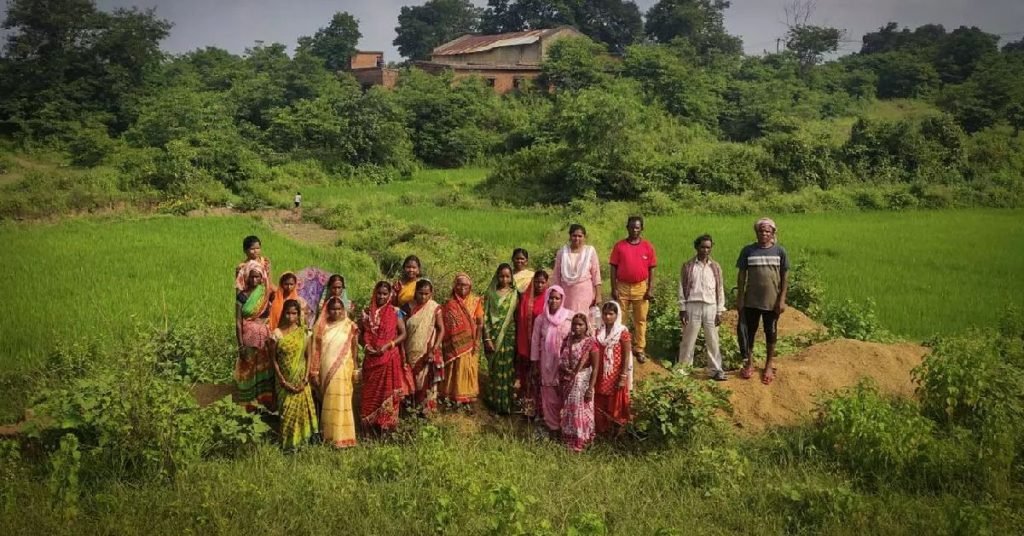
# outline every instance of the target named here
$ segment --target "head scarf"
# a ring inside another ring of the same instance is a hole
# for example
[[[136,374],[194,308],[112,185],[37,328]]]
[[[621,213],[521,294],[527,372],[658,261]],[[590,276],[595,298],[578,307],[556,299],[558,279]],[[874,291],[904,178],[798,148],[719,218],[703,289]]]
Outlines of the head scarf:
[[[564,299],[565,293],[562,287],[557,285],[552,285],[545,291],[543,300],[544,306],[543,313],[537,320],[537,322],[545,322],[549,324],[543,344],[544,351],[549,355],[559,355],[562,339],[559,329],[564,323],[572,317],[573,311],[562,306],[554,313],[551,313],[548,303],[551,293],[556,291]]]
[[[772,237],[771,244],[774,245],[776,240],[775,237],[777,228],[775,223],[772,219],[764,217],[756,221],[753,228],[756,236],[760,229],[763,225],[767,225],[771,230]]]
[[[278,292],[271,305],[269,321],[269,328],[272,330],[278,327],[283,314],[283,310],[284,302],[293,299],[300,302],[300,324],[302,321],[302,316],[304,316],[301,305],[301,299],[299,291],[301,287],[301,282],[293,272],[288,271],[283,273],[279,279]],[[296,285],[292,292],[287,295],[283,295],[283,287],[280,283],[289,275],[295,278]]]
[[[626,328],[622,321],[622,312],[621,307],[617,301],[609,301],[604,305],[611,304],[615,307],[616,313],[615,320],[610,330],[602,321],[596,335],[596,339],[604,349],[602,370],[608,371],[612,368],[614,361],[614,353],[615,347],[619,344],[622,334],[626,332]],[[632,389],[633,367],[632,352],[628,355],[622,355],[625,369],[629,376],[628,383]]]
[[[249,260],[242,264],[236,277],[236,286],[241,290],[247,290],[249,276],[252,271],[258,271],[263,277],[263,285],[269,286],[270,282],[268,280],[269,275],[264,264],[261,260]]]
[[[340,298],[343,304],[346,309],[350,308],[351,304],[347,290],[347,282],[344,276],[339,273],[334,273],[327,279],[328,283],[334,276],[340,277],[342,284],[342,292]],[[326,282],[319,300],[320,305],[319,309],[322,310],[326,305],[327,300],[330,296],[330,286]]]

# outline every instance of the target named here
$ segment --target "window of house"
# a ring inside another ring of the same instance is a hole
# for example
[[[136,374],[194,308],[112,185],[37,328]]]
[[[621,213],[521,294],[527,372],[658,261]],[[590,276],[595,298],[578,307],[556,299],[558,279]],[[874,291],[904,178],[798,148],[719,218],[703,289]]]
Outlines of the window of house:
[[[494,87],[497,80],[493,77],[489,77],[485,79],[487,87]]]

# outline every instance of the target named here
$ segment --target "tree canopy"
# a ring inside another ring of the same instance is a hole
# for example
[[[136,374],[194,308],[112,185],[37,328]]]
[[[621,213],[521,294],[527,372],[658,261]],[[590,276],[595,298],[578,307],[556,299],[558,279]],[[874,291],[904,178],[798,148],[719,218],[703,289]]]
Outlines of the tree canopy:
[[[502,33],[556,27],[566,25],[573,26],[586,35],[607,45],[610,50],[616,53],[622,53],[628,45],[639,41],[643,33],[643,20],[639,9],[633,1],[620,0],[489,0],[488,7],[482,14],[481,27],[485,33]]]
[[[299,38],[300,48],[308,47],[309,52],[323,59],[328,70],[336,71],[348,68],[351,57],[355,54],[357,45],[362,35],[359,29],[359,23],[353,16],[346,12],[339,12],[334,14],[328,26],[320,29],[310,38]]]
[[[397,36],[393,42],[402,56],[411,60],[428,60],[434,48],[464,34],[476,32],[479,27],[481,10],[467,0],[428,0],[423,6],[402,6],[398,19],[398,25],[395,29]]]

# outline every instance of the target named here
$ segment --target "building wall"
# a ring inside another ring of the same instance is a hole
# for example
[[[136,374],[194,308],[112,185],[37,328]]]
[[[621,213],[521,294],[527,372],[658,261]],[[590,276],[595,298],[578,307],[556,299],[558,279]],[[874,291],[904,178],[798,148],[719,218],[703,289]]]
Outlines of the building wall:
[[[383,54],[376,52],[358,52],[350,58],[350,69],[355,69],[372,68],[377,67],[379,61],[383,61]]]
[[[354,77],[364,89],[368,89],[373,86],[382,86],[388,89],[394,88],[397,83],[399,73],[398,70],[385,68],[375,68],[354,69],[351,73]]]
[[[431,61],[452,65],[466,65],[470,64],[487,65],[539,65],[542,59],[541,52],[541,41],[526,45],[501,47],[481,52],[466,54],[433,56]]]
[[[497,94],[504,94],[517,89],[521,81],[527,81],[534,80],[540,76],[540,71],[536,69],[522,70],[496,70],[480,69],[464,70],[460,69],[455,71],[455,80],[464,79],[470,77],[477,76],[484,79],[485,83],[493,89]]]

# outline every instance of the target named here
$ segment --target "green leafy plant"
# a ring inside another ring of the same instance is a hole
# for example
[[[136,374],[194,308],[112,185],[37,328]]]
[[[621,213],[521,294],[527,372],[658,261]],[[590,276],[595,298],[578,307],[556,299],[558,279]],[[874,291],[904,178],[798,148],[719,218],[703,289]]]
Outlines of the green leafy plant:
[[[76,517],[79,512],[78,502],[80,493],[79,484],[79,473],[81,462],[81,455],[78,438],[73,434],[68,433],[61,437],[58,450],[50,458],[50,473],[48,484],[53,506],[58,511],[60,516],[67,520]]]
[[[719,422],[719,412],[730,410],[727,392],[711,382],[697,380],[685,375],[673,374],[672,375],[651,377],[640,384],[633,402],[634,420],[631,426],[638,435],[660,442],[677,443],[686,443],[701,433],[713,429]]]

